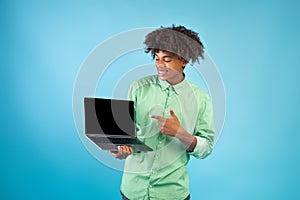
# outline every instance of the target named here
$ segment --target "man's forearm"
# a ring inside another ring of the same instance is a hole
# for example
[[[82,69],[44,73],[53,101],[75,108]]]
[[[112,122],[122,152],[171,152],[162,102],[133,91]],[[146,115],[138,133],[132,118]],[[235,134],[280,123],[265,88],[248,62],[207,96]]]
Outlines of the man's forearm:
[[[176,135],[174,136],[177,138],[185,145],[190,152],[193,152],[197,144],[197,140],[196,137],[188,133],[185,129],[180,126],[180,127]]]

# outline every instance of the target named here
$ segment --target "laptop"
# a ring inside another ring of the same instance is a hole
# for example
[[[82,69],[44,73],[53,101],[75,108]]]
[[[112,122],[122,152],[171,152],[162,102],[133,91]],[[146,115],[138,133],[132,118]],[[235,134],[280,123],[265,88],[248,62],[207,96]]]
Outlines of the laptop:
[[[129,100],[113,99],[98,98],[90,97],[85,97],[84,100],[85,129],[85,135],[94,143],[103,150],[118,151],[118,146],[122,146],[124,145],[132,147],[134,152],[149,151],[154,150],[139,140],[136,136],[136,131],[134,111],[134,101]]]

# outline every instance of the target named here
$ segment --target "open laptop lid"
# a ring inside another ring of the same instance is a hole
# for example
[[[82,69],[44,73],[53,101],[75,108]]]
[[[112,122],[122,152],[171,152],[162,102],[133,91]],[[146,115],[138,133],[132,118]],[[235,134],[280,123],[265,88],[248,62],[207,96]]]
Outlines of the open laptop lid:
[[[101,98],[85,97],[84,99],[85,121],[85,133],[107,137],[111,136],[122,137],[135,137],[135,133],[134,112],[134,102],[130,100],[110,99]]]

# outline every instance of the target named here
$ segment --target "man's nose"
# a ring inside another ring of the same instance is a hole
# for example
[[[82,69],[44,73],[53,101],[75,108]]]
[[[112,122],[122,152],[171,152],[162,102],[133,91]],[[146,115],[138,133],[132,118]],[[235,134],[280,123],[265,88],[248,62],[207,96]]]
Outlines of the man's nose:
[[[159,68],[165,67],[165,65],[163,61],[159,60],[157,60],[156,63],[156,67]]]

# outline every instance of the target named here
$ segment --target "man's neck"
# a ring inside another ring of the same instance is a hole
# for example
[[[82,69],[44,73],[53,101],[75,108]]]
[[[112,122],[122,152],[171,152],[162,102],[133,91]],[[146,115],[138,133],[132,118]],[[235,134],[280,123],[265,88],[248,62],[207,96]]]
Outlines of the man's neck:
[[[178,84],[184,80],[185,76],[184,74],[179,74],[181,75],[177,75],[179,76],[175,78],[177,79],[172,80],[171,82],[167,80],[167,81],[170,85],[174,85]]]

